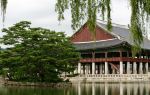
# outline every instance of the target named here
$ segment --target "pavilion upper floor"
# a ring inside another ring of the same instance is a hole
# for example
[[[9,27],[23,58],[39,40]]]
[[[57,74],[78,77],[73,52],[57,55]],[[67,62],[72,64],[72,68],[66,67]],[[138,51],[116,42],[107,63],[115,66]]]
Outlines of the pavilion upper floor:
[[[150,51],[148,50],[143,50],[135,55],[133,53],[131,49],[126,49],[124,46],[124,48],[122,47],[118,48],[120,47],[116,48],[118,47],[114,48],[110,47],[110,48],[99,49],[82,51],[79,51],[80,55],[80,62],[107,62],[105,61],[110,62],[116,62],[120,61],[129,62],[150,62]]]

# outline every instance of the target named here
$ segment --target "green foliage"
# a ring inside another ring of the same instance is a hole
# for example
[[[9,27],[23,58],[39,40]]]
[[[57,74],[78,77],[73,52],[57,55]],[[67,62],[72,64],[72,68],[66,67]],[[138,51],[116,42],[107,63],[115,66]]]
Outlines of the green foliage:
[[[133,38],[134,45],[132,50],[133,50],[134,55],[136,55],[136,53],[138,53],[141,49],[140,47],[142,46],[140,46],[143,42],[143,35],[145,31],[146,22],[149,22],[150,8],[149,3],[150,5],[150,0],[130,0],[131,10],[132,14],[131,15],[131,24],[130,29],[132,36],[132,40]]]
[[[102,15],[103,15],[103,18],[106,14],[107,18],[108,24],[107,26],[110,31],[111,29],[111,17],[110,19],[111,14],[109,13],[111,13],[110,4],[110,0],[57,0],[56,7],[56,11],[58,14],[58,20],[62,20],[64,19],[64,15],[63,14],[65,10],[69,8],[70,5],[72,17],[72,28],[75,30],[79,28],[81,26],[82,22],[86,20],[87,19],[88,26],[91,31],[91,32],[95,37],[95,30],[96,24],[97,14]],[[98,13],[102,12],[101,13],[101,14]]]
[[[4,64],[5,68],[9,68],[9,72],[13,80],[17,81],[21,81],[42,82],[55,82],[60,81],[60,77],[58,76],[64,72],[71,72],[74,70],[74,66],[78,61],[79,60],[78,53],[76,53],[74,48],[68,38],[61,32],[50,31],[50,30],[42,28],[31,28],[30,25],[32,23],[25,21],[21,21],[23,22],[18,23],[13,26],[6,29],[6,28],[2,30],[5,34],[1,39],[1,43],[2,43],[6,45],[10,45],[13,46],[3,51],[2,55],[1,53],[0,55],[2,59],[2,63]]]
[[[4,24],[6,11],[7,5],[7,0],[0,0],[1,6],[1,11],[3,18],[2,22],[3,21]]]

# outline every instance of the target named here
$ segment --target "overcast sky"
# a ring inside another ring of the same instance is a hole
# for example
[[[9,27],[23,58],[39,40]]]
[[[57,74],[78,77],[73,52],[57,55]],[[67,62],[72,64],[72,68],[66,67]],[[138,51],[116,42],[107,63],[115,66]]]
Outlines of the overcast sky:
[[[32,22],[32,26],[41,27],[47,28],[51,30],[62,31],[66,32],[64,33],[70,36],[74,33],[73,32],[71,28],[71,16],[69,11],[65,12],[65,20],[60,23],[59,22],[57,19],[57,14],[55,11],[55,6],[56,0],[8,0],[7,12],[6,17],[5,23],[5,27],[11,26],[11,25],[23,20],[30,21]],[[112,9],[112,22],[115,23],[124,25],[128,25],[130,21],[130,11],[129,4],[128,0],[111,0],[113,1],[111,5]],[[0,27],[2,30],[2,23],[0,20]]]

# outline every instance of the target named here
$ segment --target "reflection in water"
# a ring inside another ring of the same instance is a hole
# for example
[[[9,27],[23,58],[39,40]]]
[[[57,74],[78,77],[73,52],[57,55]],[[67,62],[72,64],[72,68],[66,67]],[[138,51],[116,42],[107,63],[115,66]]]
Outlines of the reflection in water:
[[[77,85],[78,85],[78,95],[150,95],[150,86],[149,88],[150,83],[88,83],[84,84],[86,83],[80,83],[80,81]],[[76,89],[76,85],[75,83],[74,86]]]
[[[93,83],[84,83],[78,82],[80,83],[72,84],[74,85],[70,88],[57,88],[59,89],[51,88],[39,88],[23,87],[8,87],[0,86],[0,95],[150,95],[150,83]]]

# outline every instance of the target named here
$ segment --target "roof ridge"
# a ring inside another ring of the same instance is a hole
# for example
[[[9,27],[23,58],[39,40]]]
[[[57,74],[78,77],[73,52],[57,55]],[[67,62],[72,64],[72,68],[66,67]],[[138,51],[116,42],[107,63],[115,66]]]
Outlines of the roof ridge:
[[[129,29],[128,25],[124,25],[116,23],[112,23],[112,27],[113,26],[121,28]],[[99,23],[107,25],[107,21],[102,20],[98,19],[97,20],[96,22]]]
[[[101,23],[96,23],[98,27],[102,29],[106,32],[115,37],[119,39],[121,39],[121,36],[109,31],[109,30],[102,26]],[[105,25],[106,25],[106,24],[105,23]]]
[[[101,24],[107,25],[107,21],[101,20],[99,19],[98,18],[96,23],[102,28],[108,31],[110,31],[105,28],[106,27],[101,26]],[[116,24],[118,23],[112,23],[112,26],[125,29],[129,29],[130,28],[126,25]],[[116,34],[112,32],[110,33],[119,37],[120,40],[120,37],[123,38],[125,37],[121,37],[121,36]],[[150,39],[147,37],[143,35],[143,39],[144,38],[150,41]]]
[[[100,42],[111,41],[115,40],[119,40],[121,39],[114,38],[112,39],[102,40],[92,41],[80,42],[74,42],[74,44],[78,44],[87,43],[95,43]]]

